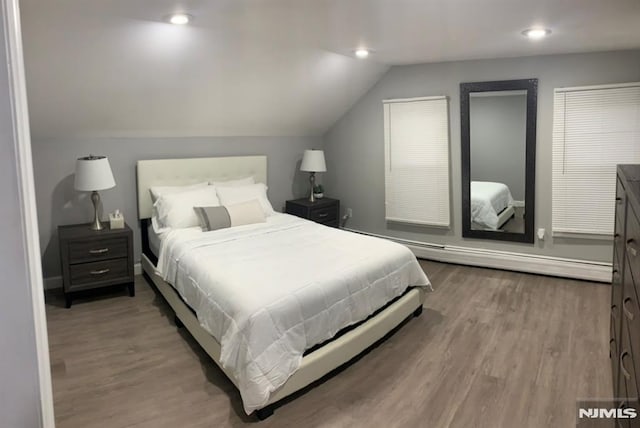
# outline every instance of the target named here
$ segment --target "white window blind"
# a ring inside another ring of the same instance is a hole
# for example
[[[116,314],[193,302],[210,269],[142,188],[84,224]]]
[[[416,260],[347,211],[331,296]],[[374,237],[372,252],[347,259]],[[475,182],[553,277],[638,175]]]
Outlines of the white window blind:
[[[393,100],[384,100],[385,146],[385,190],[386,220],[390,221],[448,227],[450,223],[448,108],[447,98],[443,96]]]
[[[640,83],[592,87],[556,89],[554,95],[552,216],[553,231],[555,235],[570,234],[613,235],[614,228],[616,179],[616,164],[640,162]]]

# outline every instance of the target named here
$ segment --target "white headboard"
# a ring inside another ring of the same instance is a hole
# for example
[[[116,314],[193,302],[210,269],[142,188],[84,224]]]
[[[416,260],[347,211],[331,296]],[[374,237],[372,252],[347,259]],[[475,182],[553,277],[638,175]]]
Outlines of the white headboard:
[[[152,200],[149,190],[151,186],[187,185],[205,181],[223,181],[253,176],[257,182],[267,184],[267,156],[238,156],[236,157],[190,158],[182,159],[139,160],[137,164],[138,219],[144,219],[152,217]]]

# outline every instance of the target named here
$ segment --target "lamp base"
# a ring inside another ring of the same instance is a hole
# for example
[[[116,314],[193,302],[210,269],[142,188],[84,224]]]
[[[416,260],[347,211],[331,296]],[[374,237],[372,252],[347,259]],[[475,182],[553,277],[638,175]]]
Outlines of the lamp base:
[[[313,203],[314,202],[315,202],[314,190],[315,186],[315,172],[310,172],[310,179],[309,177],[310,183],[310,193],[309,202]]]
[[[103,230],[104,228],[99,219],[98,209],[99,207],[100,201],[100,197],[98,192],[97,191],[93,191],[91,195],[91,199],[94,206],[94,219],[92,223],[90,229],[96,231]]]

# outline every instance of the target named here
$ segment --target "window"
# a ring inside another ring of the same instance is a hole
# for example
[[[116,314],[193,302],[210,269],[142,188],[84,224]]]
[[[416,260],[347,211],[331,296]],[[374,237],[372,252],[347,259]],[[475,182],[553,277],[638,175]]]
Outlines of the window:
[[[571,234],[612,235],[614,228],[616,180],[616,164],[640,162],[640,83],[590,87],[555,89],[554,100],[553,152],[553,235]]]
[[[390,221],[446,227],[450,226],[449,158],[448,102],[446,96],[390,100],[384,100],[385,146],[385,192],[386,220]]]

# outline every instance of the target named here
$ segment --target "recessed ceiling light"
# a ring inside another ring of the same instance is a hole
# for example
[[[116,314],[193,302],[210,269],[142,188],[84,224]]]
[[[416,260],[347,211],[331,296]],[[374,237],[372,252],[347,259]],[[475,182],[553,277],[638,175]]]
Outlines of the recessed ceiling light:
[[[541,39],[545,37],[551,33],[551,30],[543,28],[531,28],[523,31],[522,34],[529,38],[529,39],[536,40]]]
[[[170,15],[168,20],[171,24],[178,25],[185,25],[189,23],[192,19],[192,16],[184,13],[179,13],[171,15]]]
[[[357,57],[361,59],[367,58],[369,56],[370,52],[368,49],[360,48],[355,51],[356,58]]]

